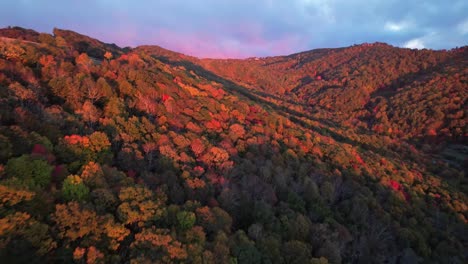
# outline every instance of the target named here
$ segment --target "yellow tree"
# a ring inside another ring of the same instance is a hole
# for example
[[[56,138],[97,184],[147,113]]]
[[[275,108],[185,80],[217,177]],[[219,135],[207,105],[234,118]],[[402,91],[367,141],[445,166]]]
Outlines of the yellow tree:
[[[111,60],[113,56],[111,52],[107,51],[106,51],[104,55],[104,56],[107,60]]]
[[[132,224],[137,223],[140,225],[148,221],[155,220],[162,216],[164,209],[165,197],[155,197],[154,193],[146,187],[137,186],[135,187],[127,187],[120,190],[119,197],[121,203],[117,210],[117,213],[120,220],[126,224]]]
[[[149,261],[153,262],[162,260],[165,263],[171,263],[174,261],[182,261],[188,257],[187,252],[184,246],[180,242],[176,240],[169,234],[169,230],[165,229],[158,229],[153,226],[150,228],[145,228],[139,233],[135,235],[135,241],[131,244],[132,256],[135,262],[144,262]]]

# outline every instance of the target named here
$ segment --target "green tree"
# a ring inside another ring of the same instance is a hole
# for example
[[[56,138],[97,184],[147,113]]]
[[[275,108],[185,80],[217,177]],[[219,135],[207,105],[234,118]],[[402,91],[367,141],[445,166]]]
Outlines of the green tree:
[[[231,250],[234,256],[236,256],[239,263],[261,263],[261,257],[262,257],[260,253],[255,246],[255,243],[248,238],[244,231],[239,231],[232,237],[231,246]]]
[[[257,242],[257,245],[260,251],[264,257],[266,259],[271,263],[283,263],[283,261],[281,249],[282,247],[280,239],[276,238],[272,236],[269,236]],[[267,261],[264,262],[268,263]]]
[[[5,169],[8,176],[14,178],[16,178],[23,182],[27,187],[34,188],[36,187],[43,188],[50,184],[51,178],[51,174],[53,167],[44,160],[39,158],[34,158],[29,155],[23,155],[19,157],[11,159],[8,161]]]
[[[187,230],[193,227],[194,223],[195,225],[196,218],[195,214],[192,212],[182,211],[177,213],[177,219],[179,226],[182,230]]]
[[[0,134],[0,162],[5,161],[9,158],[11,157],[13,148],[11,143],[8,138]]]
[[[69,175],[65,180],[63,183],[62,190],[62,194],[64,198],[68,201],[83,201],[87,199],[89,194],[89,188],[85,185],[80,177],[76,175]]]
[[[285,243],[283,249],[283,255],[286,263],[297,264],[305,263],[309,262],[309,261],[311,257],[311,253],[310,246],[300,241],[294,240]]]

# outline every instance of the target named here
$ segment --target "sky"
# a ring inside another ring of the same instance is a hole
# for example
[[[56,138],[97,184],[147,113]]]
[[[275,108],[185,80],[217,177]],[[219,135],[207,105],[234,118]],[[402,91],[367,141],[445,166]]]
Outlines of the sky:
[[[120,46],[158,45],[168,49],[199,57],[224,58],[239,58],[284,55],[319,48],[343,47],[366,42],[385,42],[395,46],[411,48],[450,49],[468,44],[468,1],[463,0],[302,0],[123,0],[0,0],[0,27],[19,26],[42,32],[51,33],[54,27],[76,31],[108,43],[114,43]]]

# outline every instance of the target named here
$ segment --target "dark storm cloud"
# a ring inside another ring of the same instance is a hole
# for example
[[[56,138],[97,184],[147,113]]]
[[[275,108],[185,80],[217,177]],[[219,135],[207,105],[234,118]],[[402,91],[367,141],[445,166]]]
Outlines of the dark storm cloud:
[[[235,0],[176,0],[166,1],[80,0],[60,1],[46,0],[40,1],[20,0],[0,2],[0,26],[16,25],[35,29],[39,31],[50,32],[55,27],[71,29],[110,42],[114,42],[122,46],[133,46],[145,44],[154,44],[193,55],[207,57],[236,57],[259,56],[286,54],[314,48],[346,46],[357,43],[380,41],[403,47],[440,49],[466,45],[468,38],[468,3],[463,0],[455,0],[450,3],[437,0],[424,1],[392,0],[385,1],[369,0],[328,1],[324,0]]]

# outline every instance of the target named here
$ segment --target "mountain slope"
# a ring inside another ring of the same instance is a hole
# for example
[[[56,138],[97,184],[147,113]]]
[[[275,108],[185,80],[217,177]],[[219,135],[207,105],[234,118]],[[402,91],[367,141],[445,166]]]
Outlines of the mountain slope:
[[[386,98],[400,116],[410,123],[412,116],[405,116],[404,102],[417,101],[416,94],[425,90],[437,72],[451,79],[466,62],[463,56],[445,52],[425,52],[403,51],[398,61],[414,61],[415,65],[427,63],[427,70],[401,91],[392,88],[393,79],[412,74],[404,69],[382,83],[393,89],[368,91],[365,104],[348,111],[337,97],[329,107],[314,104],[325,86],[317,83],[332,83],[336,72],[380,63],[367,61],[379,54],[393,56],[402,51],[385,45],[314,51],[283,57],[244,60],[202,60],[150,46],[122,49],[73,32],[56,30],[55,36],[41,37],[49,41],[0,40],[0,198],[0,256],[9,262],[126,262],[287,263],[414,263],[419,261],[441,263],[466,261],[466,183],[463,170],[457,162],[447,162],[442,155],[430,155],[404,138],[381,134],[370,122],[381,122],[377,114],[355,122],[346,122],[345,117],[356,112],[365,116],[375,106],[387,112],[379,98]],[[340,93],[334,92],[338,97],[347,97],[346,92],[361,98],[359,81],[366,83],[371,73],[353,73]],[[449,91],[458,95],[460,99],[450,98],[457,107],[466,105],[466,72],[462,72]],[[440,109],[445,115],[456,114],[456,121],[465,118],[449,107]],[[311,66],[317,67],[318,74],[311,74]]]
[[[441,136],[446,139],[461,140],[467,136],[466,125],[459,121],[465,119],[465,113],[455,113],[466,108],[467,88],[467,47],[450,51],[411,50],[395,48],[384,44],[377,43],[355,46],[341,49],[317,50],[284,57],[262,59],[255,61],[234,61],[205,60],[201,64],[216,73],[272,95],[279,95],[289,100],[309,106],[312,112],[317,109],[333,116],[333,119],[345,123],[350,120],[365,122],[357,124],[379,133],[388,131],[398,137],[416,137],[434,133],[439,130]],[[436,100],[425,98],[419,92],[432,94],[432,98],[456,98],[452,101]],[[403,106],[397,104],[401,102],[406,103],[408,94],[412,94],[414,104]],[[404,113],[416,113],[424,119],[418,120]],[[412,123],[411,127],[402,124],[408,121]],[[432,113],[425,110],[432,107]],[[445,117],[441,113],[450,114]]]

